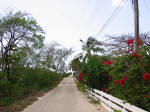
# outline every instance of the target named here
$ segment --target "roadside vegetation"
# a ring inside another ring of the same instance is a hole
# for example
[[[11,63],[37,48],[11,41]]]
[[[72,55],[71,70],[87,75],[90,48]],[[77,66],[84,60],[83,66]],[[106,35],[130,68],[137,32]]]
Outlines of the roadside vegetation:
[[[16,112],[20,111],[37,99],[37,97],[41,96],[46,92],[57,86],[59,83],[66,75],[59,74],[55,72],[51,72],[47,70],[36,68],[34,69],[30,69],[22,68],[20,72],[18,70],[17,73],[19,72],[19,76],[18,74],[13,74],[14,77],[9,81],[5,80],[2,80],[0,84],[1,91],[0,92],[0,110],[5,112]]]
[[[19,12],[21,11],[15,12],[11,11],[4,16],[0,17],[0,74],[0,111],[5,112],[16,112],[22,110],[25,106],[29,104],[33,101],[36,100],[36,96],[40,95],[44,92],[49,90],[56,86],[64,77],[69,75],[69,73],[66,73],[69,69],[66,63],[66,61],[72,53],[72,49],[68,49],[63,47],[59,44],[55,42],[45,45],[44,43],[45,33],[32,16],[24,12]]]
[[[88,95],[88,91],[87,93],[86,88],[84,84],[85,83],[79,83],[76,81],[75,81],[77,89],[83,93],[83,94]],[[100,104],[100,102],[99,101],[92,98],[88,96],[88,100],[89,99],[91,100],[89,102],[93,104]]]
[[[134,37],[131,35],[112,36],[108,36],[108,38],[107,42],[101,42],[97,40],[93,37],[89,37],[86,42],[80,41],[83,43],[82,47],[83,51],[79,54],[75,56],[73,60],[71,61],[70,66],[74,72],[74,76],[78,79],[79,84],[84,84],[91,88],[95,88],[99,90],[103,91],[128,102],[132,104],[148,111],[150,111],[150,64],[149,66],[150,58],[150,35],[147,33],[144,34],[141,34],[139,40],[135,41]]]
[[[87,93],[85,85],[84,85],[80,83],[76,82],[77,89],[82,92],[82,93],[87,94]]]

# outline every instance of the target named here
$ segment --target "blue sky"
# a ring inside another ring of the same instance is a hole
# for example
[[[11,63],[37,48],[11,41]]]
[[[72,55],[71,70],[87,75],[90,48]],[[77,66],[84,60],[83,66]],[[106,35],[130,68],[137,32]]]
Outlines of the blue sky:
[[[121,1],[122,0],[1,0],[0,9],[1,15],[13,8],[14,8],[15,12],[17,10],[25,11],[31,14],[37,21],[45,31],[46,32],[46,36],[45,43],[49,43],[53,41],[56,41],[66,47],[72,47],[76,52],[80,52],[81,50],[81,44],[80,39],[86,40],[89,36],[95,36],[107,20],[111,15],[114,10],[118,5]],[[106,28],[96,37],[97,39],[102,41],[106,39],[105,35],[115,35],[125,33],[133,33],[134,31],[134,23],[133,8],[131,4],[131,0],[124,0],[127,1],[122,7],[119,13],[115,16],[110,24],[108,24]],[[139,0],[140,14],[140,32],[146,32],[150,31],[150,14],[149,16],[150,8],[150,4],[149,0]]]

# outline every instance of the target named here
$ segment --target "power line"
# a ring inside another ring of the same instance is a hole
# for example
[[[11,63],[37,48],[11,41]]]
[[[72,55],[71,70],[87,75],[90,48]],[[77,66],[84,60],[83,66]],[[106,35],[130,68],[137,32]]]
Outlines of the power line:
[[[122,7],[121,7],[125,2],[125,0],[122,0],[118,6],[114,11],[111,16],[110,16],[106,22],[98,32],[96,35],[96,38],[99,34],[100,33],[101,33],[108,24],[112,21],[113,17],[114,17],[118,14]]]
[[[114,11],[107,21],[106,22],[98,32],[96,35],[96,38],[99,34],[100,33],[101,33],[108,24],[109,23],[113,20],[111,19],[116,16],[120,10],[122,5],[122,3],[126,0],[122,0],[118,6]]]

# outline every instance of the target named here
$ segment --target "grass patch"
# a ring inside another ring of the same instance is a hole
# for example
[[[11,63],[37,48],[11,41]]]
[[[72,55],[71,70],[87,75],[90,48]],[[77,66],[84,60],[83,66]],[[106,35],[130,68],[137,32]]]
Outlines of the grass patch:
[[[75,81],[76,85],[78,89],[78,90],[87,95],[88,95],[88,91],[87,93],[86,88],[82,83],[77,83],[79,82]],[[99,101],[92,98],[88,96],[89,97],[87,98],[91,100],[89,102],[93,104],[100,104]]]
[[[114,110],[114,112],[123,112],[120,110]]]
[[[85,86],[81,83],[77,83],[79,82],[75,81],[77,89],[82,92],[82,93],[87,94],[87,93]]]
[[[90,100],[90,103],[95,104],[100,104],[99,100],[96,100],[90,97],[89,96]]]

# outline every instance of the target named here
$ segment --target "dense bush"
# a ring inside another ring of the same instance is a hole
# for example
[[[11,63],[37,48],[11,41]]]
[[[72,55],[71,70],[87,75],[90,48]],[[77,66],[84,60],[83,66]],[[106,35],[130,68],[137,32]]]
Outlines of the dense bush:
[[[84,74],[81,82],[92,88],[94,88],[108,92],[114,96],[126,101],[134,105],[146,110],[150,111],[150,64],[149,66],[150,60],[150,46],[149,41],[145,39],[136,41],[136,43],[134,39],[129,39],[126,44],[125,41],[120,40],[125,47],[122,50],[118,51],[118,54],[114,54],[111,56],[101,56],[93,55],[90,53],[88,53],[87,57],[83,58],[75,58],[74,62],[72,67],[76,74],[77,71],[78,72]]]
[[[100,89],[98,90],[107,89],[108,87],[109,77],[105,69],[104,68],[103,62],[108,59],[104,56],[90,55],[92,56],[89,56],[87,61],[86,63],[82,62],[79,66],[80,66],[79,72],[83,74],[83,83],[87,85],[88,87],[93,88]],[[80,76],[79,77],[80,79]]]
[[[149,61],[150,63],[150,57],[147,50],[148,50],[149,45],[148,47],[143,45],[144,44],[140,44],[136,50],[134,48],[134,40],[132,39],[128,41],[129,50],[127,51],[126,55],[122,56],[119,56],[114,58],[115,61],[111,64],[105,67],[108,69],[109,67],[108,73],[113,77],[113,81],[110,87],[113,95],[127,101],[128,102],[146,110],[150,111],[150,71],[149,67],[150,69]],[[140,42],[142,42],[141,40]]]
[[[38,68],[28,68],[16,67],[18,68],[14,68],[11,74],[11,77],[9,81],[8,80],[0,79],[0,106],[5,106],[9,104],[17,99],[18,99],[25,96],[26,95],[39,91],[48,89],[53,87],[65,76],[57,73],[42,69]]]

